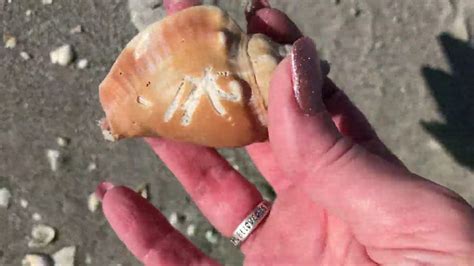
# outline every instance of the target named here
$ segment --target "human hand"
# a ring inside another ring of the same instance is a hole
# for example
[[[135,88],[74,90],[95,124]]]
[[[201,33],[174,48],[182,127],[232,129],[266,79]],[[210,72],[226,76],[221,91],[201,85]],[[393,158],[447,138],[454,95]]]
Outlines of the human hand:
[[[282,13],[269,7],[265,1],[256,1],[255,9],[248,14],[249,32],[262,32],[282,43],[295,43],[291,56],[283,60],[275,72],[270,89],[269,119],[269,142],[250,145],[247,150],[258,168],[275,190],[277,197],[267,218],[241,246],[247,264],[371,265],[376,264],[399,265],[474,265],[474,210],[456,194],[408,171],[403,165],[381,142],[363,115],[331,80],[321,76],[317,53],[311,41],[303,36],[295,25]],[[210,222],[225,236],[231,236],[235,228],[262,199],[256,188],[237,172],[213,149],[159,139],[148,139],[149,144],[176,176]],[[114,187],[106,183],[98,187],[98,192],[103,198],[104,213],[119,237],[136,257],[146,265],[218,264],[201,252],[169,224],[165,217],[149,203],[134,192],[124,187]],[[199,1],[165,1],[168,11],[173,12],[194,4]]]

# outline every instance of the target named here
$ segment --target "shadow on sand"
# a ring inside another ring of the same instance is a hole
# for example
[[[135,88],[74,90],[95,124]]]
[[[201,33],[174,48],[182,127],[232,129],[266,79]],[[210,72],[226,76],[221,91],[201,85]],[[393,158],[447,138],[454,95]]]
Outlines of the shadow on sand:
[[[432,94],[438,105],[438,109],[444,118],[442,122],[434,121],[421,121],[421,125],[453,156],[458,163],[474,171],[474,47],[467,42],[455,38],[447,33],[443,33],[437,38],[450,65],[451,73],[447,73],[441,70],[426,67],[422,68],[422,73]]]

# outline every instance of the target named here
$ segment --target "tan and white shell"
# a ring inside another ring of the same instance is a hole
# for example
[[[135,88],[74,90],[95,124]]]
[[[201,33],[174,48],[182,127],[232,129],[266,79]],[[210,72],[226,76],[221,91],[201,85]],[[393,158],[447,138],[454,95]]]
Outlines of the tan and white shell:
[[[126,47],[117,59],[110,72],[100,86],[100,100],[107,117],[100,123],[106,136],[113,140],[132,137],[155,136],[213,147],[238,147],[265,140],[267,136],[266,117],[268,90],[271,75],[281,58],[279,51],[280,47],[261,34],[247,36],[229,16],[217,7],[199,6],[186,9],[165,18],[138,34]]]

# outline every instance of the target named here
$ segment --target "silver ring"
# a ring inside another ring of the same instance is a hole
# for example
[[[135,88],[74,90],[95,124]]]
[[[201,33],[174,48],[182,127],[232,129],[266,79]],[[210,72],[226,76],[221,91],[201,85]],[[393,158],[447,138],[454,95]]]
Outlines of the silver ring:
[[[269,214],[271,206],[270,202],[266,201],[262,201],[261,203],[257,205],[255,209],[241,222],[235,230],[230,240],[234,246],[238,246],[250,236],[250,235],[266,217]]]

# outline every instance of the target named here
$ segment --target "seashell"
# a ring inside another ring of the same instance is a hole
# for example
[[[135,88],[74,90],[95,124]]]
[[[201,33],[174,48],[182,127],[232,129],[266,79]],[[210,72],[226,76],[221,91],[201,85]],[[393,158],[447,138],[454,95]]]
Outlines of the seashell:
[[[54,264],[52,260],[48,255],[44,254],[38,254],[40,253],[36,254],[28,254],[22,259],[21,264],[23,266],[53,266]]]
[[[151,25],[132,39],[117,59],[109,73],[99,87],[100,100],[107,117],[99,123],[107,140],[115,140],[133,137],[160,137],[214,147],[239,147],[267,139],[266,117],[269,82],[273,71],[281,59],[284,47],[271,41],[268,37],[261,34],[248,35],[242,31],[229,15],[217,7],[207,6],[198,6],[183,10]]]
[[[55,229],[47,225],[40,224],[34,226],[31,233],[32,238],[31,239],[28,243],[28,247],[33,248],[39,248],[44,247],[51,243],[54,239],[56,235],[56,233]]]
[[[94,213],[99,207],[100,205],[100,201],[95,192],[92,192],[88,197],[87,205],[90,212]]]
[[[75,257],[76,251],[76,247],[74,246],[69,246],[61,249],[53,254],[52,256],[54,263],[54,265],[67,266],[74,266]]]
[[[7,188],[0,188],[0,207],[7,208],[9,207],[10,203],[11,196],[12,196],[10,192]]]
[[[140,185],[135,189],[137,193],[145,199],[149,199],[150,195],[150,187],[148,183],[145,183]]]

